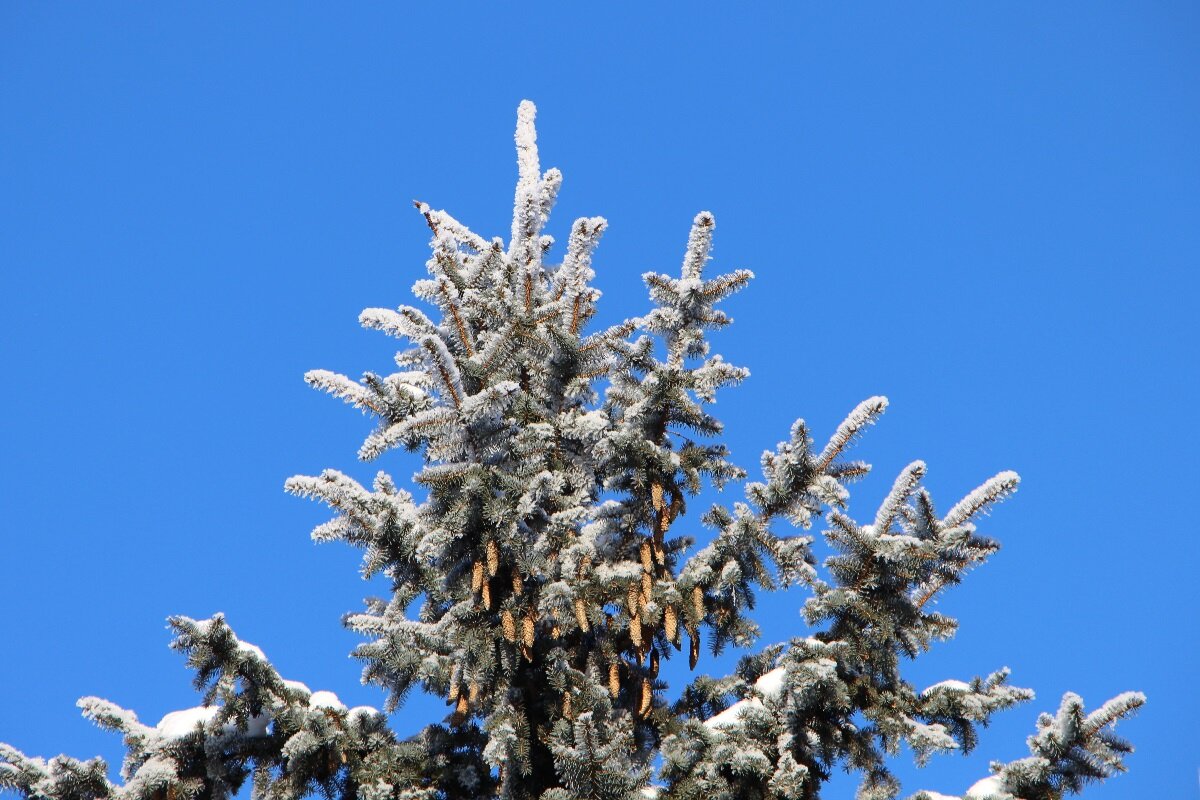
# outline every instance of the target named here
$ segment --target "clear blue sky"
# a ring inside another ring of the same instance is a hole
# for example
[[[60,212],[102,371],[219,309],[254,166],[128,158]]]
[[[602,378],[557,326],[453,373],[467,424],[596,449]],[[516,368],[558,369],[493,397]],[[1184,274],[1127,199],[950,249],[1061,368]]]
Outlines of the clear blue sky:
[[[353,463],[368,421],[302,385],[305,369],[386,370],[394,344],[355,325],[361,307],[400,305],[423,270],[428,232],[409,204],[414,197],[447,209],[485,235],[506,234],[515,170],[511,134],[519,99],[537,102],[544,165],[562,167],[567,179],[551,230],[562,238],[574,216],[604,214],[612,223],[596,261],[606,323],[643,312],[642,271],[677,269],[692,214],[710,208],[718,219],[715,268],[751,267],[759,278],[729,306],[737,321],[716,348],[754,374],[719,404],[738,461],[751,468],[800,415],[824,435],[863,397],[887,393],[893,408],[857,451],[877,467],[851,508],[866,519],[899,468],[919,456],[944,507],[1000,468],[1022,472],[1023,490],[987,523],[1005,549],[939,606],[964,622],[958,637],[911,667],[914,682],[969,677],[1008,664],[1039,699],[999,718],[970,758],[943,757],[905,786],[958,793],[986,772],[987,759],[1020,757],[1036,716],[1073,688],[1093,705],[1126,688],[1146,691],[1150,705],[1121,731],[1139,744],[1129,773],[1089,797],[1196,797],[1199,762],[1196,563],[1198,259],[1200,236],[1200,11],[1195,2],[1023,4],[711,5],[483,4],[436,12],[440,4],[279,5],[5,3],[0,16],[0,344],[8,386],[1,396],[0,497],[5,519],[0,577],[0,738],[30,753],[120,756],[120,742],[77,717],[75,698],[100,693],[148,719],[197,702],[180,658],[166,649],[165,616],[225,611],[240,636],[261,646],[286,676],[339,692],[350,704],[382,702],[376,689],[361,687],[338,616],[361,607],[356,552],[307,540],[324,510],[281,493],[284,478],[333,466],[366,477],[376,468]],[[766,642],[802,631],[794,594],[762,603]],[[445,713],[440,700],[416,697],[395,718],[402,731]],[[405,480],[414,464],[396,456],[382,465]]]

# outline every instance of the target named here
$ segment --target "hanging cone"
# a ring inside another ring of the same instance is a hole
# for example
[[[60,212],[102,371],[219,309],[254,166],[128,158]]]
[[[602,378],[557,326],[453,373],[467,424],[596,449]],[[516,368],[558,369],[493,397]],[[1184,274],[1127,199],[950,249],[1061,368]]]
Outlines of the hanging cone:
[[[532,648],[534,643],[535,627],[535,618],[532,611],[523,619],[522,632],[522,640],[526,648]]]
[[[610,696],[615,699],[619,694],[620,686],[619,666],[615,661],[609,665],[609,673],[608,680]]]
[[[667,639],[678,649],[680,648],[678,633],[678,619],[676,609],[672,606],[667,606],[664,611],[664,633]]]
[[[653,580],[650,572],[647,571],[642,573],[641,582],[641,594],[640,603],[643,607],[648,602],[652,594],[653,586]]]
[[[654,510],[660,512],[665,508],[663,488],[660,483],[656,482],[651,484],[651,495],[652,503]]]
[[[511,642],[516,642],[516,625],[512,614],[509,609],[504,609],[501,614],[501,625],[505,639]]]
[[[487,572],[490,577],[494,577],[498,571],[499,563],[499,551],[495,541],[489,540],[486,545]]]
[[[660,664],[660,659],[657,650],[651,650],[650,655],[650,677],[655,678],[658,676]]]
[[[704,590],[699,586],[694,586],[692,590],[692,598],[694,614],[697,620],[703,619],[704,615]]]
[[[465,717],[469,709],[468,696],[460,694],[458,698],[456,707],[455,714],[460,720]]]
[[[642,628],[640,614],[635,613],[630,619],[629,628],[630,638],[635,648],[641,649],[643,640],[642,635]]]
[[[470,703],[474,703],[477,699],[479,694],[480,688],[479,684],[473,680],[469,682],[468,689],[468,699]]]
[[[571,694],[569,690],[564,692],[562,698],[562,713],[563,717],[569,720],[573,718],[572,703]]]
[[[647,678],[643,678],[641,685],[641,696],[638,711],[638,715],[643,717],[650,711],[652,704],[652,699],[653,695],[651,681]]]
[[[643,540],[639,549],[639,556],[642,567],[646,572],[650,572],[653,566],[652,559],[652,548],[649,540]]]
[[[582,632],[586,633],[590,630],[590,626],[586,611],[586,607],[583,599],[577,597],[574,602],[574,609],[577,623]]]
[[[484,570],[481,562],[475,561],[472,566],[472,579],[471,586],[472,592],[477,592],[481,591],[483,584]]]
[[[634,615],[638,612],[640,604],[640,589],[638,585],[634,584],[630,584],[627,590],[627,604],[630,615]]]
[[[512,577],[513,593],[515,596],[520,597],[523,593],[523,579],[518,571],[514,570]]]
[[[483,604],[485,609],[491,610],[492,606],[492,599],[490,585],[490,581],[485,580],[482,587],[481,594]]]
[[[699,630],[695,631],[689,631],[690,644],[689,659],[689,668],[694,670],[697,664],[700,652]]]

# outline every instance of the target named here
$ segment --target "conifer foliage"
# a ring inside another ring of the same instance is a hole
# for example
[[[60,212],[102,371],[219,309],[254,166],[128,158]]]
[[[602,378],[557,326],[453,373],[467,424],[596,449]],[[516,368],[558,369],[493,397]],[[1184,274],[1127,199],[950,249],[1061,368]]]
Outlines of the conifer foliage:
[[[870,468],[847,455],[856,439],[886,411],[886,398],[867,398],[823,443],[799,420],[786,441],[761,457],[762,478],[751,482],[730,460],[711,404],[748,373],[710,352],[707,335],[731,323],[719,303],[749,283],[750,271],[706,275],[715,224],[707,211],[696,215],[678,274],[645,274],[653,307],[641,318],[592,331],[599,292],[592,287],[592,257],[607,224],[599,216],[575,221],[561,263],[548,262],[553,242],[543,231],[563,177],[539,167],[532,103],[519,108],[516,138],[519,170],[510,240],[483,239],[445,212],[417,204],[432,233],[432,256],[414,292],[429,308],[366,309],[360,323],[404,341],[391,374],[366,373],[359,381],[318,369],[305,380],[376,418],[358,456],[372,461],[399,447],[423,454],[415,496],[380,471],[370,488],[337,471],[288,479],[287,491],[327,503],[336,515],[312,534],[363,549],[363,574],[389,578],[392,593],[345,619],[365,640],[354,653],[393,711],[413,688],[445,698],[448,714],[412,738],[397,738],[381,710],[345,707],[335,695],[280,676],[258,648],[239,639],[221,615],[203,621],[172,617],[175,647],[195,672],[203,703],[146,725],[135,713],[94,697],[79,701],[85,717],[123,736],[128,752],[117,785],[101,760],[37,759],[0,744],[0,786],[39,800],[221,800],[247,783],[262,800],[293,800],[314,793],[347,800],[629,800],[813,800],[835,767],[861,773],[860,800],[899,796],[887,759],[906,745],[923,765],[934,753],[971,750],[992,714],[1033,697],[1008,683],[1008,670],[916,689],[900,668],[955,632],[956,620],[932,610],[930,602],[998,550],[975,529],[978,517],[1018,488],[1018,475],[1002,471],[941,514],[923,484],[925,464],[910,463],[866,523],[849,516],[847,486]],[[1067,694],[1055,716],[1042,715],[1025,759],[1001,765],[965,793],[966,798],[1051,800],[1122,771],[1129,747],[1111,728],[1145,701],[1129,692],[1088,713],[1077,695]],[[811,630],[792,640],[759,648],[752,610],[756,593],[797,584],[811,591],[802,611]],[[685,656],[693,667],[728,644],[751,650],[733,674],[669,688],[658,673],[664,660]],[[690,505],[704,486],[742,482],[742,501],[701,511]],[[811,535],[779,532],[787,524],[804,531],[816,525],[834,554],[818,564]],[[709,528],[706,546],[693,548],[697,520]],[[925,790],[912,798],[947,798]]]

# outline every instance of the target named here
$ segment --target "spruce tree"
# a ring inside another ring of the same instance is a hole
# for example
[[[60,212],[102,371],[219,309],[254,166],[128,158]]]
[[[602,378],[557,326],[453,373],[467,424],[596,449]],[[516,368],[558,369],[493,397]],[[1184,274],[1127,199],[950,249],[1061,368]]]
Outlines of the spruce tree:
[[[446,699],[448,714],[409,739],[396,737],[381,710],[345,707],[334,695],[282,677],[255,646],[239,639],[224,619],[171,618],[175,647],[193,670],[203,703],[149,724],[110,702],[89,696],[78,702],[86,718],[123,736],[127,753],[117,785],[100,759],[34,758],[0,744],[0,786],[39,800],[222,800],[248,783],[261,800],[294,800],[313,793],[346,800],[629,800],[815,800],[835,767],[861,773],[860,800],[892,799],[901,791],[887,761],[905,744],[923,765],[934,753],[971,750],[992,714],[1033,697],[1008,683],[1008,670],[916,689],[900,668],[955,632],[957,621],[932,610],[930,602],[999,549],[975,529],[979,516],[1018,488],[1018,475],[1001,471],[941,514],[923,485],[924,463],[907,465],[868,522],[850,517],[847,486],[870,468],[848,456],[852,443],[886,410],[885,397],[867,398],[820,444],[802,420],[761,462],[762,478],[751,482],[729,457],[711,404],[748,374],[709,350],[707,334],[730,323],[719,302],[751,281],[750,271],[705,275],[715,228],[711,213],[695,216],[678,275],[646,273],[652,307],[643,317],[593,330],[599,292],[591,286],[593,254],[607,223],[599,216],[575,221],[560,264],[548,262],[553,240],[542,233],[563,176],[539,168],[532,103],[519,108],[516,138],[519,170],[510,240],[484,239],[445,212],[417,204],[432,233],[432,256],[414,291],[432,310],[367,308],[361,323],[405,341],[391,374],[366,373],[359,381],[319,369],[305,380],[379,421],[358,452],[368,462],[401,447],[422,454],[416,497],[380,471],[370,488],[335,470],[286,481],[288,492],[328,503],[336,516],[312,532],[315,540],[341,540],[363,550],[363,575],[386,575],[392,592],[345,619],[362,637],[363,680],[383,688],[389,712],[415,687]],[[967,798],[1052,800],[1123,770],[1129,747],[1111,728],[1145,701],[1127,692],[1088,712],[1074,693],[1040,718],[1026,759],[992,765],[992,774],[964,791]],[[760,648],[751,610],[757,593],[797,584],[807,587],[806,635]],[[728,645],[749,650],[733,674],[669,688],[658,673],[662,662],[685,652],[691,668]],[[739,482],[744,499],[730,506],[690,507],[703,486]],[[817,528],[834,553],[818,564],[811,535],[779,532],[786,525]],[[712,532],[698,550],[679,522],[690,513]]]

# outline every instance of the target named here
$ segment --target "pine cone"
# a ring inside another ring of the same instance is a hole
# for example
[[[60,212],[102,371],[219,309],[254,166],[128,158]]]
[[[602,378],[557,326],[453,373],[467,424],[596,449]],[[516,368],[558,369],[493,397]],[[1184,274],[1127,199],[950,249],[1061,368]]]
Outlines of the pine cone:
[[[495,541],[489,540],[486,545],[486,554],[488,575],[494,577],[498,571],[499,563],[499,551]]]
[[[586,606],[582,598],[577,597],[574,602],[574,609],[577,622],[582,632],[586,633],[590,630],[590,626],[586,611]]]
[[[664,611],[664,633],[667,639],[678,648],[679,647],[678,630],[678,620],[677,613],[674,607],[668,605]]]
[[[501,625],[505,639],[511,642],[516,642],[516,628],[513,616],[509,609],[504,609],[501,614]]]

